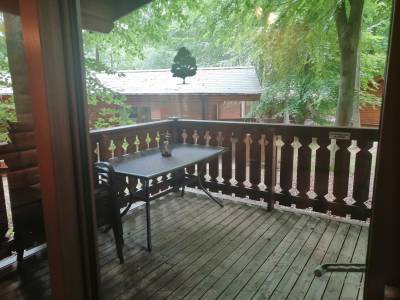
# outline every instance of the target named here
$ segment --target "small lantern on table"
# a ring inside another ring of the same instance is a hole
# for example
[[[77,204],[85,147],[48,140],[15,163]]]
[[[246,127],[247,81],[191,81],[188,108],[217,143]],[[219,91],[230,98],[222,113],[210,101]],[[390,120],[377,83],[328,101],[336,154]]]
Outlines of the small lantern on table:
[[[161,134],[161,138],[159,146],[160,147],[161,155],[164,157],[170,157],[172,153],[171,142],[171,135],[168,131],[164,134]]]

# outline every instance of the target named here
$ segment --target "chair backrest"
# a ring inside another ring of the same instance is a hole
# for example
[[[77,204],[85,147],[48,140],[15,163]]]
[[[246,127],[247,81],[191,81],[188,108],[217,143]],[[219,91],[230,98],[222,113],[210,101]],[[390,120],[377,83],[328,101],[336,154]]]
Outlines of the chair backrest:
[[[96,210],[99,227],[100,226],[112,223],[113,222],[117,222],[120,224],[120,210],[118,198],[118,191],[116,188],[117,180],[115,180],[115,173],[113,167],[109,163],[105,162],[99,162],[94,164],[94,176],[95,194]]]

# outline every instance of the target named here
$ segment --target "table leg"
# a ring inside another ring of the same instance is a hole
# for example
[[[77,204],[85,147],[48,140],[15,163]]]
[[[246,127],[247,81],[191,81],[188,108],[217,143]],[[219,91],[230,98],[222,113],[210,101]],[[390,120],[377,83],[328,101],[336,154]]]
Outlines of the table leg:
[[[144,186],[146,209],[146,216],[147,234],[147,247],[149,252],[151,252],[152,248],[151,235],[151,226],[150,213],[149,186],[149,180],[146,180]]]
[[[182,185],[181,190],[181,197],[183,197],[185,192],[185,181]]]
[[[201,165],[199,165],[198,170],[198,177],[197,175],[198,186],[210,199],[217,203],[220,207],[224,207],[224,206],[221,202],[211,195],[211,194],[202,184],[202,178],[204,178],[203,171],[203,169]]]
[[[182,170],[178,170],[173,173],[174,179],[173,188],[173,192],[179,192],[179,188],[181,188],[181,197],[185,196],[184,195],[185,187],[185,171],[184,169]]]

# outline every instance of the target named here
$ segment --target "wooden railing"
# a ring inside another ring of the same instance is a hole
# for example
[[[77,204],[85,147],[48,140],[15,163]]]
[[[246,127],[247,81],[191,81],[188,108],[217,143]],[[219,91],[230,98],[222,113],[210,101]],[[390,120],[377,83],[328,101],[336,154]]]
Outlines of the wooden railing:
[[[267,201],[271,194],[280,205],[312,210],[322,213],[361,220],[367,220],[370,216],[378,133],[378,129],[307,126],[275,124],[246,123],[217,121],[169,120],[109,129],[93,131],[91,135],[94,156],[94,160],[105,160],[111,157],[143,150],[157,146],[159,134],[167,130],[174,134],[175,140],[180,143],[186,143],[208,145],[219,145],[229,148],[228,152],[208,164],[205,177],[206,181],[205,185],[211,191],[259,201]],[[152,185],[165,185],[168,178],[159,178]],[[196,173],[196,168],[189,168],[187,173]],[[131,185],[141,184],[135,182]]]

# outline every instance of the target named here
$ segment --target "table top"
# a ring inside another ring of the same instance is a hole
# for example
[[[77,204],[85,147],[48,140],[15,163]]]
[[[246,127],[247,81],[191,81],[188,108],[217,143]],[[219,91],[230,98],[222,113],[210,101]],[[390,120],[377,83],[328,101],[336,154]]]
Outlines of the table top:
[[[155,148],[121,156],[109,160],[116,173],[147,179],[156,177],[205,161],[209,161],[225,151],[224,147],[219,147],[187,144],[172,144],[172,155],[169,157],[163,157],[159,149]]]

